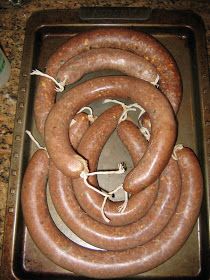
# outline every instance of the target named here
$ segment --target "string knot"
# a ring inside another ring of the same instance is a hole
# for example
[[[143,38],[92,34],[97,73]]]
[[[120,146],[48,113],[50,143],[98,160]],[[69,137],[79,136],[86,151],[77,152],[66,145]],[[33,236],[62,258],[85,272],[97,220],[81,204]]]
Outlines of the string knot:
[[[80,174],[80,176],[83,180],[86,186],[96,192],[105,197],[104,198],[100,211],[102,216],[107,223],[111,221],[106,217],[104,213],[104,209],[107,199],[112,197],[112,195],[121,189],[123,189],[123,183],[112,191],[108,192],[102,191],[96,188],[88,183],[88,177],[91,176],[98,175],[117,174],[123,174],[125,171],[125,165],[124,163],[120,163],[118,166],[118,170],[104,171],[100,171],[92,172],[82,171]],[[118,210],[121,214],[126,208],[128,200],[128,196],[127,192],[123,191],[125,192],[125,199],[124,203],[118,208]]]
[[[151,136],[149,130],[143,126],[141,126],[140,129],[141,132],[147,141],[149,141]]]
[[[80,174],[80,177],[85,180],[87,180],[88,176],[88,172],[84,171],[83,170]]]
[[[64,91],[64,88],[67,78],[65,77],[64,81],[59,82],[53,77],[45,73],[44,73],[37,69],[34,70],[29,74],[32,75],[42,76],[52,80],[56,85],[55,90],[56,92],[60,92]]]
[[[82,108],[77,112],[77,114],[82,112],[86,110],[90,111],[89,112],[88,117],[88,121],[89,119],[90,123],[93,123],[96,119],[98,117],[93,115],[93,111],[91,107],[86,106]]]
[[[178,159],[176,152],[179,150],[183,149],[185,147],[181,144],[177,144],[177,146],[176,144],[173,150],[172,157],[172,158],[177,161]]]
[[[29,130],[26,130],[25,132],[34,143],[37,147],[39,149],[45,150],[47,152],[47,150],[46,147],[42,147],[32,134]],[[48,152],[47,154],[49,158]]]
[[[119,119],[118,124],[127,119],[128,115],[128,112],[131,111],[136,111],[136,109],[139,109],[140,111],[139,117],[137,118],[140,118],[145,111],[144,108],[139,105],[140,104],[135,103],[128,105],[127,105],[124,103],[117,100],[111,99],[106,99],[102,102],[105,104],[108,103],[112,102],[110,103],[115,103],[121,105],[123,109],[123,112],[120,118]]]
[[[159,88],[158,81],[159,83],[159,78],[160,78],[158,74],[157,75],[157,76],[154,82],[151,82],[151,84],[152,84],[158,88]]]

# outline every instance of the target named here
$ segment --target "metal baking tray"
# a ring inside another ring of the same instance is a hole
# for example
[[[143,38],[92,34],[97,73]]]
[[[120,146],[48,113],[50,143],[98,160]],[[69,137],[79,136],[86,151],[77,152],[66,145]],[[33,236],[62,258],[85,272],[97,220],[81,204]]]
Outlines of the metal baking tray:
[[[136,8],[83,8],[79,10],[48,10],[34,13],[28,21],[26,29],[18,96],[13,143],[6,216],[1,272],[1,279],[87,279],[84,277],[80,277],[59,267],[46,258],[35,245],[31,239],[24,224],[20,202],[21,183],[26,166],[32,154],[36,148],[25,134],[25,129],[29,130],[41,141],[34,124],[33,113],[33,108],[36,78],[30,76],[30,72],[36,68],[43,70],[47,60],[57,47],[77,33],[102,26],[108,28],[114,26],[125,27],[146,32],[154,36],[172,53],[179,67],[183,82],[183,100],[178,115],[179,133],[177,142],[190,147],[194,150],[199,158],[204,177],[205,192],[200,217],[191,235],[183,247],[176,255],[166,262],[153,270],[128,278],[145,279],[169,279],[186,278],[191,279],[195,278],[208,279],[209,229],[209,187],[210,171],[209,167],[210,155],[210,104],[207,55],[205,45],[205,31],[201,18],[189,11],[177,11],[155,10]],[[122,153],[127,158],[125,149],[120,154],[118,149],[123,149],[118,141],[114,148],[112,138],[105,148],[99,163],[99,167],[105,167],[103,158],[107,159],[107,149],[112,147],[112,152],[116,150],[116,162],[123,160],[117,156]],[[48,195],[51,214],[59,228],[68,236],[75,238],[56,215]],[[95,76],[117,74],[109,71],[103,71],[85,76],[80,82]],[[100,104],[92,104],[96,113],[101,113]],[[112,160],[107,163],[109,168],[113,164]]]

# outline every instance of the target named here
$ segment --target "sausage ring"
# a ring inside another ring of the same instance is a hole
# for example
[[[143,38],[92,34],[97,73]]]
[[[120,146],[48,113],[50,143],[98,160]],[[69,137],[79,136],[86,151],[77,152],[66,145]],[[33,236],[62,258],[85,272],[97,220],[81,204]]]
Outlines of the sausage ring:
[[[202,197],[202,176],[198,162],[194,154],[190,149],[185,148],[177,152],[178,160],[182,181],[182,190],[179,202],[175,213],[163,231],[156,237],[142,246],[127,250],[119,251],[101,251],[84,248],[76,244],[63,235],[56,227],[51,219],[47,205],[45,186],[48,173],[49,160],[46,151],[40,150],[35,153],[30,161],[24,176],[21,197],[22,206],[25,223],[32,238],[38,247],[47,257],[60,266],[81,275],[93,278],[106,278],[125,277],[148,271],[164,262],[175,254],[182,246],[191,232],[199,214]]]
[[[152,206],[148,211],[143,218],[133,223],[126,226],[116,227],[102,224],[90,218],[80,208],[75,198],[73,193],[70,179],[64,176],[55,166],[51,161],[49,175],[49,189],[53,203],[59,215],[70,229],[82,239],[94,246],[109,250],[121,250],[135,247],[146,243],[159,233],[166,225],[175,211],[180,195],[181,182],[177,162],[171,159],[169,163],[161,175],[159,182],[159,189],[157,197]],[[90,145],[90,154],[94,149],[97,144],[97,142]],[[83,179],[75,179],[75,190],[77,186],[77,181]],[[136,142],[136,146],[139,146],[138,139],[132,139]],[[133,203],[135,199],[129,203],[135,206]],[[87,187],[82,190],[86,192]],[[96,155],[99,157],[100,153]],[[137,201],[138,196],[136,198]]]
[[[119,124],[118,121],[122,112],[122,107],[118,105],[110,108],[100,115],[85,133],[76,151],[87,160],[90,172],[94,172],[97,168],[98,158],[106,142],[113,131],[116,127],[118,125],[118,134],[119,132],[121,138],[126,145],[135,165],[137,164],[145,151],[147,146],[147,142],[143,136],[139,133],[139,129],[130,121],[124,121]],[[129,224],[135,222],[147,213],[151,206],[157,196],[158,188],[158,183],[157,181],[144,190],[134,195],[132,195],[128,201],[127,207],[123,213],[119,213],[118,209],[122,204],[122,202],[114,202],[107,200],[104,210],[106,217],[111,221],[107,222],[101,215],[101,208],[103,201],[103,199],[101,195],[87,187],[81,179],[76,179],[72,181],[74,193],[82,209],[90,216],[96,220],[111,225],[119,226]],[[89,181],[93,186],[98,186],[95,176],[89,177]],[[60,203],[61,207],[62,207],[61,201]]]
[[[48,61],[46,69],[46,73],[56,78],[56,76],[61,66],[66,62],[73,57],[91,49],[106,48],[111,48],[125,50],[132,52],[135,54],[143,57],[156,67],[157,70],[160,77],[160,89],[168,98],[175,112],[177,112],[182,98],[182,87],[180,75],[175,62],[173,58],[165,47],[164,47],[153,37],[145,33],[123,28],[98,28],[100,29],[93,30],[78,34],[59,47],[57,51],[52,55]],[[44,77],[41,77],[36,91],[35,106],[34,110],[36,126],[41,135],[44,135],[44,128],[46,119],[55,101],[55,94],[54,83],[50,80]]]
[[[117,70],[130,76],[142,79],[151,83],[155,84],[158,80],[158,73],[155,67],[149,62],[145,59],[131,52],[126,51],[118,49],[105,48],[93,49],[82,53],[68,60],[65,64],[61,66],[55,79],[61,81],[65,80],[66,84],[73,83],[77,81],[81,78],[87,73],[96,71],[109,69],[112,70]]]
[[[106,98],[128,98],[142,106],[148,112],[152,125],[151,139],[147,150],[138,164],[126,177],[124,183],[124,189],[131,193],[136,193],[154,182],[159,176],[168,162],[170,158],[176,138],[176,123],[174,115],[168,100],[155,88],[147,82],[135,78],[118,76],[116,77],[107,77],[90,80],[81,84],[67,92],[53,107],[48,116],[45,126],[45,141],[48,152],[50,156],[56,165],[66,176],[70,176],[74,178],[79,177],[82,171],[86,170],[87,166],[87,162],[75,152],[69,143],[68,130],[68,125],[79,109],[94,101]]]

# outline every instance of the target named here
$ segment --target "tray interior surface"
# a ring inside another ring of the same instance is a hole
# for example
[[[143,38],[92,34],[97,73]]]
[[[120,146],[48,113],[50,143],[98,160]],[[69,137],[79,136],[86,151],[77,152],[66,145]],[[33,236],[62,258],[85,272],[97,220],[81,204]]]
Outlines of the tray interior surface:
[[[200,151],[203,151],[202,145],[201,111],[199,92],[198,70],[196,65],[195,42],[193,31],[188,28],[181,28],[174,26],[166,28],[156,27],[149,27],[143,24],[133,24],[132,28],[136,30],[144,31],[152,35],[156,38],[170,51],[177,63],[180,71],[183,83],[183,100],[177,117],[178,121],[178,137],[177,142],[192,148],[196,152],[199,159],[204,158]],[[24,225],[21,209],[21,205],[17,201],[16,220],[16,231],[14,242],[12,268],[13,273],[17,278],[24,279],[73,279],[78,277],[69,272],[59,267],[46,258],[39,250],[31,239]],[[183,247],[176,255],[166,262],[158,267],[148,272],[131,277],[141,279],[155,277],[194,277],[198,276],[202,269],[201,240],[201,221],[199,220],[195,226],[193,231],[189,238]],[[33,58],[33,69],[37,69],[44,70],[45,65],[49,57],[56,49],[61,44],[79,32],[94,28],[95,27],[87,24],[80,25],[70,24],[67,26],[41,26],[37,30],[35,36]],[[127,168],[127,173],[132,167],[132,163],[128,153],[114,133],[105,146],[100,157],[98,169],[116,168],[118,162],[126,162]],[[35,90],[35,78],[31,78],[30,84],[28,105],[25,125],[25,129],[30,130],[40,143],[43,143],[36,130],[32,115]],[[56,224],[64,234],[76,242],[85,246],[92,247],[76,237],[65,225],[57,215],[48,192],[48,203],[51,215]],[[19,191],[20,192],[21,181],[26,167],[29,160],[36,148],[27,137],[25,137],[24,146],[24,151],[22,157],[22,172],[20,180]],[[99,175],[99,182],[105,189],[109,189],[111,183],[115,186],[120,184],[123,180],[124,176],[118,178],[110,176],[104,180]],[[114,71],[101,71],[86,75],[78,83],[82,82],[93,77],[107,75],[115,75],[122,74]],[[106,108],[112,106],[112,104],[104,106],[99,101],[91,104],[95,114],[98,115]],[[135,120],[137,114],[133,113],[129,116]],[[120,195],[117,199],[121,199]],[[123,26],[127,27],[125,23]]]

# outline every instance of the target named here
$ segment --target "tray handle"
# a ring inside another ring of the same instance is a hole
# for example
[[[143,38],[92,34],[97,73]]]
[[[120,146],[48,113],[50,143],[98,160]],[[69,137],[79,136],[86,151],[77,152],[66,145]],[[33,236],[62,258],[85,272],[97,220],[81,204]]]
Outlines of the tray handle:
[[[140,8],[130,7],[81,7],[79,10],[79,16],[81,20],[92,20],[113,19],[119,19],[133,21],[139,20],[140,21],[144,21],[149,19],[151,15],[152,10],[149,8],[144,7]]]

